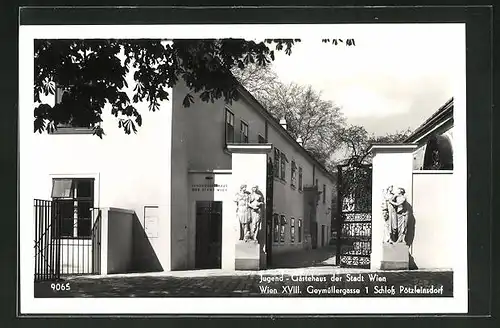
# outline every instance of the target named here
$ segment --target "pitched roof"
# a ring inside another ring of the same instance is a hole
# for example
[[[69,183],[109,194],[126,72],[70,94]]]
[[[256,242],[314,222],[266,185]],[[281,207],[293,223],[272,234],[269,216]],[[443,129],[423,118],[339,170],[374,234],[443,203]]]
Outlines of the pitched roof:
[[[416,140],[430,132],[434,126],[451,118],[453,118],[453,107],[454,109],[453,102],[454,98],[453,97],[450,99],[433,114],[426,120],[416,129],[408,137],[403,143],[408,143],[415,142]]]
[[[284,128],[279,122],[256,98],[245,88],[239,83],[238,89],[239,93],[244,97],[249,100],[257,104],[257,109],[281,134],[287,138],[289,142],[307,158],[311,160],[327,177],[334,181],[334,175],[327,170],[322,163],[321,163],[296,141],[296,139],[291,135],[289,131]]]

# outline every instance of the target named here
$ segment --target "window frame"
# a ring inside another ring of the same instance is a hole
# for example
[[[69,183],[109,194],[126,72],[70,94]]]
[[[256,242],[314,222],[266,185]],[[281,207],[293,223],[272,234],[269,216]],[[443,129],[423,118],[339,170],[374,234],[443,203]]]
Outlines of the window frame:
[[[298,190],[301,191],[303,190],[303,168],[299,166],[299,177],[298,186]]]
[[[59,123],[53,131],[47,130],[49,134],[94,134],[94,129],[100,125],[100,123],[96,123],[89,127],[81,126],[74,126],[70,123]],[[55,100],[55,104],[59,104],[62,100],[62,98],[65,92],[69,92],[69,89],[73,86],[63,87],[60,84],[55,86],[54,96]]]
[[[279,217],[280,228],[279,233],[279,242],[283,244],[286,242],[286,232],[285,228],[286,224],[286,215],[284,214],[280,214]]]
[[[280,243],[280,214],[278,213],[273,213],[273,243],[278,244]]]
[[[324,205],[326,202],[326,184],[323,184],[323,190],[322,201]]]
[[[294,160],[292,160],[291,165],[291,186],[292,188],[296,188],[296,184],[297,176],[296,178],[297,172],[297,168],[296,161]]]
[[[282,181],[286,181],[286,166],[287,158],[285,153],[281,152],[280,161],[280,178]]]
[[[249,143],[249,124],[246,122],[244,120],[240,119],[240,143]],[[245,129],[243,128],[246,128],[246,135],[245,133]]]
[[[275,147],[274,150],[274,177],[279,179],[280,177],[280,169],[281,153],[279,149]]]
[[[297,222],[298,228],[298,236],[297,240],[298,243],[302,243],[303,239],[303,222],[302,218],[298,218]]]
[[[235,142],[235,129],[234,125],[235,121],[235,116],[233,112],[227,107],[225,107],[224,121],[225,139],[225,143],[227,144],[231,144]],[[229,140],[229,127],[233,128],[232,129],[232,138],[233,139]],[[228,123],[228,121],[229,116],[231,118]]]
[[[290,217],[290,243],[295,243],[295,219],[294,217]]]
[[[57,177],[52,177],[52,186],[51,197],[53,206],[51,210],[52,214],[52,223],[53,229],[51,234],[53,239],[73,239],[90,240],[92,237],[92,228],[93,226],[96,207],[95,208],[96,192],[95,194],[96,179],[92,177],[65,177],[59,176]],[[58,180],[71,180],[71,195],[67,197],[54,197],[53,192],[54,192],[55,182]],[[62,204],[66,204],[64,203],[72,204],[73,214],[73,218],[68,218],[64,217],[60,218],[61,222],[59,224],[57,221],[56,213],[61,213]],[[78,196],[78,184],[84,181],[90,183],[90,196]],[[64,225],[64,220],[73,221],[73,230],[70,236],[62,231],[57,232],[56,227],[58,225],[61,229]],[[80,235],[79,227],[81,223],[88,220],[89,224],[88,235]],[[88,209],[89,217],[80,217],[80,204],[89,203]]]

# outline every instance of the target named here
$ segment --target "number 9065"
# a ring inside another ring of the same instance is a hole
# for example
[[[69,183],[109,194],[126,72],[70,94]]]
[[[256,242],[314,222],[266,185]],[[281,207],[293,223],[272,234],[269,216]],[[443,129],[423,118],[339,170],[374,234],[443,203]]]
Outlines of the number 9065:
[[[52,283],[51,285],[51,289],[54,291],[69,291],[71,288],[69,283]]]

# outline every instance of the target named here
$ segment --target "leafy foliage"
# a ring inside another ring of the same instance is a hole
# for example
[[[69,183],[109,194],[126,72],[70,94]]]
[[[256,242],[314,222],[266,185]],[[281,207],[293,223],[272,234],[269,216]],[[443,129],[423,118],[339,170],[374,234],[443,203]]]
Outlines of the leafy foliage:
[[[233,73],[246,89],[250,91],[254,96],[272,115],[276,120],[285,119],[287,124],[287,130],[294,139],[300,138],[305,149],[323,165],[328,166],[331,156],[339,144],[337,134],[345,122],[339,107],[332,102],[322,99],[321,92],[316,91],[310,86],[305,86],[294,83],[285,84],[281,82],[273,71],[269,67],[249,66],[244,70],[233,69]]]
[[[183,100],[183,105],[189,107],[195,100],[193,94],[200,94],[201,101],[210,102],[223,98],[228,104],[237,99],[237,81],[231,73],[231,69],[235,67],[242,69],[251,64],[265,66],[274,60],[274,51],[283,51],[290,56],[294,44],[299,39],[267,39],[261,42],[249,41],[241,39],[166,40],[125,40],[121,39],[97,40],[45,40],[37,39],[35,43],[35,70],[34,99],[37,104],[34,111],[34,132],[52,131],[62,124],[70,124],[74,126],[93,128],[96,135],[101,137],[105,134],[100,125],[102,112],[105,105],[110,104],[112,114],[118,118],[118,126],[128,134],[137,131],[137,126],[142,126],[142,117],[136,106],[138,102],[148,101],[150,111],[159,110],[161,101],[170,99],[167,88],[172,88],[181,78],[191,91]],[[54,95],[59,87],[66,91],[58,102],[52,106],[41,101],[41,95]],[[134,86],[132,100],[123,89],[128,87],[126,78],[129,73],[133,73]]]
[[[369,134],[363,126],[350,125],[343,128],[339,135],[340,135],[340,139],[347,149],[348,154],[347,159],[354,164],[369,163],[371,159],[371,155],[368,153],[368,149],[371,144],[378,143],[402,143],[412,132],[410,128],[381,136],[377,136],[373,134]]]

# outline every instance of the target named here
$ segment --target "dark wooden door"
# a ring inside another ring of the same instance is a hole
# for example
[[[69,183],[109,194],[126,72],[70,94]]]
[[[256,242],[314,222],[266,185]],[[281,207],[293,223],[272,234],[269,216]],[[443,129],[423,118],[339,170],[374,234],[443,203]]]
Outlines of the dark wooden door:
[[[195,257],[195,267],[199,269],[204,269],[221,268],[221,252],[222,230],[222,201],[198,201],[196,204],[196,234]]]

